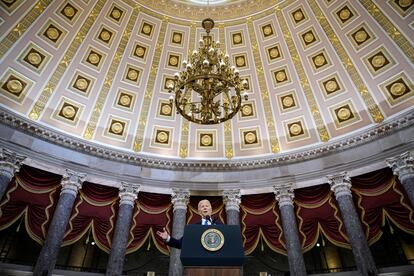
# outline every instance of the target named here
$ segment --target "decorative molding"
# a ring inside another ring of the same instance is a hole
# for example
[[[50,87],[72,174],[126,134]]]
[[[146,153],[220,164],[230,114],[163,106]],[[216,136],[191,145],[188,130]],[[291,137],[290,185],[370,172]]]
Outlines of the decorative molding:
[[[225,206],[226,211],[233,210],[239,212],[241,200],[241,193],[240,189],[235,189],[231,190],[224,190],[222,195]]]
[[[94,156],[98,156],[110,160],[132,164],[145,167],[163,169],[186,171],[231,171],[274,167],[278,165],[290,164],[313,159],[368,143],[375,140],[391,134],[414,124],[414,113],[410,111],[394,118],[371,127],[358,133],[354,133],[352,137],[348,137],[318,146],[313,147],[309,149],[291,153],[282,153],[272,157],[267,158],[239,160],[230,160],[198,161],[158,158],[110,148],[67,135],[42,125],[36,122],[13,113],[0,107],[0,123],[22,131],[29,134],[52,143],[76,150]]]
[[[172,190],[171,201],[173,205],[173,212],[175,212],[177,210],[187,210],[187,206],[189,202],[190,196],[190,194],[189,189],[183,189],[173,188]]]
[[[256,70],[260,93],[262,99],[265,117],[271,144],[271,150],[274,154],[280,152],[280,147],[279,142],[277,136],[270,98],[269,92],[266,85],[266,81],[264,73],[264,68],[261,59],[260,55],[259,48],[256,36],[252,19],[251,17],[247,19],[247,23],[248,31],[252,47],[252,51]]]
[[[346,196],[347,195],[352,196],[351,189],[351,179],[348,173],[349,172],[343,172],[333,175],[329,175],[327,176],[329,185],[331,186],[331,190],[335,193],[335,196],[337,200],[342,196]]]
[[[1,152],[0,153],[0,175],[5,176],[9,179],[11,180],[13,177],[15,173],[19,171],[23,161],[26,159],[26,156],[21,155],[9,150],[2,148]]]
[[[273,186],[275,197],[278,202],[279,206],[280,209],[284,206],[293,206],[294,191],[292,182],[288,184],[281,185],[277,185]]]
[[[82,27],[74,38],[65,54],[63,56],[54,72],[49,79],[43,90],[29,113],[29,117],[33,120],[36,120],[40,118],[41,114],[44,110],[47,103],[52,95],[65,72],[69,67],[77,51],[81,46],[86,36],[87,35],[105,3],[105,0],[99,0],[90,13]]]
[[[105,78],[103,87],[101,89],[99,94],[91,116],[83,135],[85,139],[91,139],[94,135],[97,125],[97,124],[103,109],[104,111],[104,105],[107,100],[108,94],[110,89],[113,84],[113,80],[116,73],[119,69],[120,62],[123,55],[137,18],[140,11],[140,9],[138,6],[133,9],[133,11],[125,30],[123,33],[122,38],[119,44],[115,54],[112,60],[111,65],[107,73]]]
[[[61,195],[65,193],[71,194],[75,197],[76,197],[79,190],[82,186],[82,184],[86,179],[86,174],[84,173],[76,172],[72,170],[68,169],[66,169],[61,181],[62,189],[61,191]]]
[[[134,207],[135,201],[137,199],[140,188],[140,184],[129,183],[122,181],[119,189],[119,193],[120,201],[119,205],[126,204],[131,206]]]
[[[414,159],[410,152],[406,152],[402,154],[393,158],[386,159],[386,164],[393,170],[393,174],[398,176],[401,182],[402,182],[409,178],[414,178]]]
[[[314,95],[312,90],[302,62],[299,54],[286,21],[282,12],[281,7],[277,6],[275,9],[275,13],[280,25],[284,38],[289,50],[289,53],[293,62],[300,82],[308,104],[309,106],[321,141],[326,142],[330,140],[330,136],[325,123],[323,119]]]
[[[29,12],[22,17],[21,21],[16,24],[0,43],[0,58],[2,58],[8,50],[12,49],[14,44],[26,31],[36,20],[44,11],[48,7],[52,0],[39,0]]]

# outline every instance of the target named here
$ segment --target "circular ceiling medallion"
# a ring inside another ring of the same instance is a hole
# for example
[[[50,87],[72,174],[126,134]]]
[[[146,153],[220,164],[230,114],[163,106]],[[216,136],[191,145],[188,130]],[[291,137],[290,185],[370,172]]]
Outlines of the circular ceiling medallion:
[[[267,26],[263,29],[263,33],[266,35],[270,35],[272,32],[272,28],[269,26]]]
[[[99,55],[95,53],[91,53],[88,57],[88,59],[90,62],[90,63],[94,64],[98,64],[100,60],[100,59]]]
[[[112,124],[111,127],[111,131],[116,134],[121,134],[123,131],[123,127],[124,129],[123,125],[119,122],[116,122]]]
[[[328,92],[332,92],[336,90],[338,87],[337,82],[333,80],[328,80],[330,81],[326,82],[325,87]]]
[[[234,43],[236,43],[237,44],[242,42],[242,38],[240,34],[235,34],[237,35],[234,35],[233,39]]]
[[[276,76],[276,80],[280,82],[284,81],[286,78],[286,73],[284,71],[280,71],[278,72],[277,72]]]
[[[175,66],[178,64],[178,58],[174,56],[171,56],[169,60],[170,65]]]
[[[277,48],[272,48],[270,51],[270,56],[273,58],[275,58],[279,56],[279,52]]]
[[[347,108],[342,108],[337,112],[339,119],[344,120],[346,120],[350,118],[351,117],[351,113],[349,109]]]
[[[345,8],[346,9],[341,10],[339,15],[342,20],[345,20],[349,18],[351,14],[349,9]]]
[[[131,68],[128,72],[128,74],[127,74],[129,79],[132,80],[136,80],[138,77],[138,72],[136,70],[132,69]]]
[[[375,68],[379,68],[383,66],[385,64],[386,60],[384,56],[382,55],[377,55],[375,56],[374,56],[372,60],[372,64]]]
[[[244,57],[239,57],[236,59],[236,63],[238,67],[239,66],[240,67],[245,65],[245,61]]]
[[[53,27],[49,27],[46,32],[47,37],[53,40],[55,40],[59,37],[59,33],[57,29]]]
[[[296,11],[294,14],[294,19],[297,21],[299,21],[303,19],[303,15],[302,11],[298,10],[300,11]]]
[[[75,13],[75,9],[74,11],[73,7],[69,6],[66,6],[64,9],[64,14],[68,17],[73,17]]]
[[[62,115],[66,118],[70,119],[74,117],[76,112],[75,108],[72,106],[69,105],[65,106],[62,110]]]
[[[171,104],[164,104],[161,109],[162,114],[167,115],[171,114],[172,109],[170,105]]]
[[[397,83],[392,84],[390,91],[392,95],[396,96],[400,96],[404,94],[406,91],[406,86],[402,83],[399,82]]]
[[[246,143],[249,143],[250,144],[255,142],[256,140],[256,134],[252,132],[249,132],[245,134],[245,139]]]
[[[157,140],[162,143],[164,143],[168,141],[168,135],[165,131],[161,131],[159,132],[158,132],[157,136]]]
[[[207,146],[211,145],[212,141],[212,140],[211,136],[206,134],[207,135],[203,135],[201,138],[201,144],[205,146]]]
[[[88,82],[87,80],[83,78],[78,78],[80,79],[77,79],[75,84],[76,88],[80,89],[81,90],[85,90],[88,86]]]
[[[181,35],[176,33],[175,35],[174,33],[173,40],[175,43],[180,43],[181,41]]]
[[[23,86],[21,82],[21,81],[14,79],[8,81],[6,86],[7,86],[8,91],[12,93],[16,93],[16,94],[22,91],[23,90]]]
[[[100,37],[101,37],[103,41],[108,41],[110,39],[111,35],[108,31],[105,30],[101,32]]]
[[[398,3],[401,7],[405,8],[410,6],[413,2],[413,0],[399,0]]]
[[[144,25],[143,29],[143,33],[148,35],[148,33],[149,35],[151,31],[151,27],[148,25]]]
[[[302,132],[302,128],[300,124],[296,123],[292,124],[289,128],[290,133],[293,135],[298,135]]]
[[[359,43],[363,42],[367,39],[368,35],[365,30],[359,30],[355,35],[355,40]]]
[[[316,66],[320,66],[324,65],[325,61],[326,61],[324,55],[319,55],[315,58],[314,62]]]
[[[129,106],[131,102],[131,97],[127,95],[123,95],[120,97],[120,101],[119,101],[121,105],[125,106]]]
[[[119,19],[121,15],[121,12],[119,10],[115,9],[114,9],[111,14],[111,16],[115,19]]]
[[[252,109],[251,105],[244,105],[242,109],[242,114],[246,116],[247,116],[251,115],[253,110]]]
[[[140,57],[144,55],[145,51],[144,48],[140,47],[137,47],[135,52],[137,56],[141,56]]]
[[[42,59],[42,58],[39,53],[34,52],[30,52],[32,53],[29,53],[28,57],[27,57],[29,62],[33,65],[39,65],[41,63]]]
[[[291,107],[294,103],[294,101],[292,97],[291,96],[288,96],[284,97],[282,101],[284,106],[287,107]]]
[[[305,42],[309,43],[313,41],[314,40],[314,36],[312,32],[309,32],[305,34],[304,38]]]

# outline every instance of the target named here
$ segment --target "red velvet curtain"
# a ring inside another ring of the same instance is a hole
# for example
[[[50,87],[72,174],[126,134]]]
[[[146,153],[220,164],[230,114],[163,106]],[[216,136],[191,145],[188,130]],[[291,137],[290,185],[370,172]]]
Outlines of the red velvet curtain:
[[[151,241],[163,254],[168,254],[168,248],[164,243],[162,239],[156,235],[156,231],[162,231],[163,227],[171,230],[172,224],[172,213],[171,196],[169,195],[156,194],[152,193],[140,192],[137,200],[130,232],[129,244],[127,248],[127,253],[130,253],[139,249],[148,241],[147,250],[151,245]]]
[[[269,193],[267,194],[246,195],[242,197],[240,212],[242,233],[245,253],[248,254],[252,253],[260,242],[265,242],[269,248],[279,253],[286,254],[286,250],[282,232],[281,220],[280,220],[278,207],[273,193]]]
[[[381,227],[385,226],[387,220],[391,221],[393,225],[410,234],[414,234],[414,222],[413,209],[408,199],[406,194],[397,177],[393,175],[391,169],[387,168],[360,176],[352,178],[352,182],[353,198],[356,206],[361,218],[361,221],[370,245],[379,239],[383,233]]]
[[[66,230],[62,245],[65,246],[73,243],[83,238],[86,233],[91,233],[92,236],[99,248],[108,253],[110,252],[110,243],[115,225],[118,206],[118,194],[119,190],[117,188],[100,185],[87,182],[84,182],[74,203],[74,207]]]
[[[295,206],[299,231],[303,250],[306,251],[311,249],[316,243],[320,234],[336,245],[347,248],[350,248],[346,233],[346,231],[340,216],[340,212],[336,205],[331,191],[329,185],[325,184],[295,190]]]
[[[0,230],[5,229],[20,219],[30,236],[39,243],[43,242],[59,197],[61,176],[25,166],[23,166],[10,183],[0,204]],[[387,221],[394,227],[398,227],[407,233],[414,234],[414,213],[403,187],[389,169],[383,169],[378,171],[352,178],[353,198],[370,244],[378,240]],[[119,199],[117,188],[85,182],[76,199],[62,245],[68,245],[82,238],[87,232],[102,250],[109,252],[118,211]],[[349,247],[345,230],[338,207],[329,186],[327,184],[295,190],[294,204],[303,249],[308,250],[314,246],[320,234],[338,246]],[[259,245],[265,244],[274,251],[286,254],[279,210],[273,193],[243,196],[240,208],[240,217],[245,253],[250,254]],[[137,250],[147,243],[147,247],[154,245],[164,254],[168,254],[168,249],[155,233],[165,227],[171,231],[172,223],[172,213],[171,196],[140,192],[135,205],[128,244],[127,253]],[[191,196],[187,212],[187,223],[196,223],[200,218],[197,211],[198,202],[205,197]],[[222,197],[208,197],[212,204],[214,217],[225,223],[226,215]]]
[[[49,224],[59,197],[61,176],[46,172],[26,166],[22,166],[20,170],[9,184],[0,205],[0,230],[7,228],[20,218],[25,221],[20,222],[20,225],[25,227],[29,235],[36,241],[41,244],[45,238]]]

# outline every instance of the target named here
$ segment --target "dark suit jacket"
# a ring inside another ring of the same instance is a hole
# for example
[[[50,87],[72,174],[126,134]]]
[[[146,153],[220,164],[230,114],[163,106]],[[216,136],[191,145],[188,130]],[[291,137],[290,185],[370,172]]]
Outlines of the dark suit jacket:
[[[182,243],[182,242],[183,237],[176,239],[172,237],[171,236],[169,242],[166,243],[168,246],[176,248],[181,249]],[[220,221],[214,218],[213,217],[212,225],[221,225],[224,224]],[[194,224],[201,224],[202,222],[201,220]]]

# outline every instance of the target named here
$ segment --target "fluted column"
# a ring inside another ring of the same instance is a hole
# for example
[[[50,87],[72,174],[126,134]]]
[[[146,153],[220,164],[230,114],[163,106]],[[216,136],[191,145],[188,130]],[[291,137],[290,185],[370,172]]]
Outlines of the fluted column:
[[[239,212],[240,214],[239,208],[240,210],[241,197],[241,193],[239,189],[236,189],[232,190],[227,190],[223,191],[223,201],[225,205],[227,220],[227,224],[230,225],[239,225],[240,223],[240,217]]]
[[[171,235],[175,238],[180,238],[183,236],[186,223],[186,217],[187,205],[189,202],[190,194],[188,189],[173,189],[172,197],[173,209],[173,226]],[[174,248],[170,248],[170,257],[169,272],[169,276],[181,276],[183,273],[183,269],[180,258],[180,254],[181,250]]]
[[[3,148],[0,153],[0,200],[2,199],[6,190],[8,186],[8,185],[16,172],[18,172],[22,163],[26,157],[22,155],[16,154],[16,153],[9,150]]]
[[[386,162],[389,167],[392,168],[394,175],[397,175],[408,196],[412,206],[414,207],[414,158],[412,157],[410,152],[406,152],[396,157],[387,159]]]
[[[64,174],[61,182],[62,188],[59,199],[50,224],[46,238],[34,268],[33,275],[51,275],[54,268],[59,251],[73,206],[75,200],[79,189],[86,178],[86,174],[77,172],[67,169],[65,174]]]
[[[294,209],[293,202],[294,194],[293,189],[291,184],[280,186],[274,186],[274,191],[276,199],[278,202],[282,221],[283,233],[285,240],[288,258],[290,272],[292,276],[293,275],[298,276],[307,275],[305,264],[302,252]]]
[[[134,207],[139,191],[140,185],[131,183],[121,182],[121,186],[119,190],[120,203],[118,213],[117,220],[111,246],[111,250],[107,266],[106,275],[122,275],[125,254],[128,240],[129,232],[133,214]]]
[[[351,181],[347,172],[342,172],[342,173],[327,176],[328,182],[331,186],[331,189],[334,193],[339,207],[352,249],[356,266],[361,276],[362,275],[377,275],[378,273],[370,250],[358,215],[352,198],[351,189]]]

